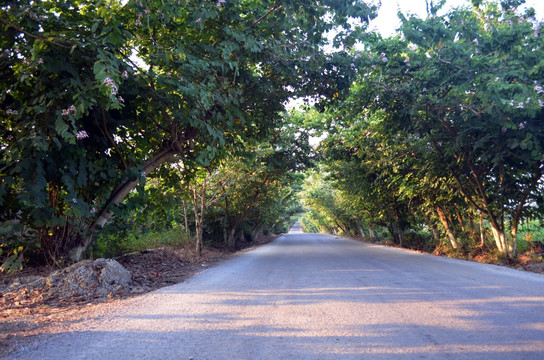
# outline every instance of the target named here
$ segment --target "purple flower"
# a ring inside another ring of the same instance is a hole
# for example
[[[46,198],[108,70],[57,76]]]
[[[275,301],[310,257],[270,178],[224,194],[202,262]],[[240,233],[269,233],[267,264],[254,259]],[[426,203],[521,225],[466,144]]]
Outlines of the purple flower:
[[[103,82],[103,84],[107,86],[110,90],[112,95],[116,95],[118,90],[118,88],[114,81],[109,77],[106,77]]]
[[[64,116],[68,116],[76,113],[76,109],[74,105],[71,105],[69,108],[65,109],[62,110],[62,115]]]
[[[89,136],[88,133],[84,130],[79,131],[76,135],[76,139],[79,140],[86,138],[90,137]]]

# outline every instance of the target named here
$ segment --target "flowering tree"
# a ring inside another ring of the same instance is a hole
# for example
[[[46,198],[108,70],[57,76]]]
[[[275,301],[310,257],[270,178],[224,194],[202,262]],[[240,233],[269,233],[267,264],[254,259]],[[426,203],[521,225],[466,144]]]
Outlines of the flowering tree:
[[[358,1],[231,1],[155,0],[127,1],[27,1],[6,1],[1,7],[0,68],[1,104],[0,177],[0,229],[2,236],[15,242],[37,238],[42,251],[52,260],[81,258],[98,230],[106,223],[114,208],[141,182],[163,163],[174,161],[206,165],[221,153],[220,149],[244,138],[263,138],[274,127],[285,102],[290,96],[305,95],[332,96],[348,85],[343,77],[336,74],[335,58],[323,54],[324,33],[336,26],[343,26],[335,41],[350,46],[358,30],[349,19],[358,17],[364,24],[373,9]]]

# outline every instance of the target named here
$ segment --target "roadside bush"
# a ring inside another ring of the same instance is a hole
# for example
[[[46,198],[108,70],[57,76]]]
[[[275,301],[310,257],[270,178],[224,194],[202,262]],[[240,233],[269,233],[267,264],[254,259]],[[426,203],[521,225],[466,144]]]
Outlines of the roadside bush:
[[[431,233],[421,230],[417,231],[408,231],[404,233],[404,247],[415,250],[423,251],[428,253],[432,253],[436,247],[437,243],[434,240]]]

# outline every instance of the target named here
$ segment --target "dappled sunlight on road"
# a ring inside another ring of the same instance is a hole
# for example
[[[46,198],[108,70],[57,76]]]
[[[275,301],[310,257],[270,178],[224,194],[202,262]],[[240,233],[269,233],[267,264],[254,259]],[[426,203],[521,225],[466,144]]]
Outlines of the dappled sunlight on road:
[[[35,350],[41,354],[72,351],[73,336],[84,339],[89,357],[120,360],[138,358],[138,354],[153,353],[153,358],[234,359],[365,359],[373,360],[400,359],[541,359],[544,351],[544,278],[521,274],[512,270],[403,252],[399,250],[367,245],[333,236],[297,233],[283,236],[270,244],[231,260],[215,268],[208,269],[186,282],[128,301],[107,318],[65,334],[56,343],[42,344]],[[105,347],[118,350],[123,356],[104,351]]]
[[[162,303],[164,297],[174,298],[179,307],[127,314],[117,319],[127,325],[119,334],[119,329],[112,330],[116,336],[145,329],[155,329],[144,333],[146,340],[181,337],[197,341],[200,336],[219,338],[229,336],[233,352],[239,346],[250,343],[261,349],[281,348],[281,354],[288,353],[294,358],[318,358],[322,356],[364,356],[369,359],[387,359],[389,355],[402,359],[428,356],[455,355],[455,359],[472,359],[485,358],[510,359],[514,358],[539,359],[540,353],[534,349],[544,349],[544,323],[541,318],[519,318],[514,329],[500,320],[519,310],[525,313],[538,313],[542,308],[544,297],[483,297],[479,299],[462,299],[456,294],[444,294],[441,300],[424,301],[433,293],[423,288],[411,288],[387,286],[360,287],[280,288],[244,291],[209,290],[204,292],[189,292],[173,288],[155,295],[147,302]],[[512,332],[526,334],[523,339],[512,340]],[[170,319],[167,326],[162,325],[165,319]]]

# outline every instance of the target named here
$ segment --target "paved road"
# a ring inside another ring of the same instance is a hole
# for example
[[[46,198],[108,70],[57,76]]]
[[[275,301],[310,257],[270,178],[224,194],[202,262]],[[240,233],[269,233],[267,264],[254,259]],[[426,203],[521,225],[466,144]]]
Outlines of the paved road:
[[[126,301],[111,311],[111,316],[75,325],[70,332],[44,338],[43,342],[12,356],[8,359],[195,359],[494,359],[544,359],[544,276],[504,268],[418,254],[401,250],[366,244],[327,235],[303,234],[295,231],[271,243],[204,271],[186,282]]]

